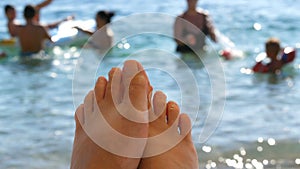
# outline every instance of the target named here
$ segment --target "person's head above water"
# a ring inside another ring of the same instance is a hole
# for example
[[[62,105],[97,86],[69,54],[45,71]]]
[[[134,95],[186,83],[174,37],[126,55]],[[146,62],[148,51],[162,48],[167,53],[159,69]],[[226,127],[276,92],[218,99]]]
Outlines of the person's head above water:
[[[30,20],[33,19],[34,15],[35,17],[36,12],[35,7],[31,5],[26,5],[25,9],[24,7],[24,11],[23,15],[24,13],[24,17],[26,20]]]
[[[276,38],[272,38],[274,37],[270,38],[266,41],[265,46],[266,53],[268,57],[272,59],[276,59],[277,56],[281,49],[280,44],[280,40]]]
[[[16,18],[16,12],[15,8],[11,5],[5,5],[4,9],[6,17],[9,19],[7,20],[12,20]]]
[[[97,27],[100,28],[105,25],[111,22],[111,18],[115,15],[114,12],[106,11],[100,10],[102,11],[98,11],[96,15],[96,19]]]

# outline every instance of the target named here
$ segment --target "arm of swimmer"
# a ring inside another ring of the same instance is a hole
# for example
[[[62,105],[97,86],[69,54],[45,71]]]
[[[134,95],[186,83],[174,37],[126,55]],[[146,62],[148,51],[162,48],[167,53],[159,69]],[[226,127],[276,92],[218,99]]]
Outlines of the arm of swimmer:
[[[57,27],[61,22],[62,21],[59,21],[45,25],[46,29],[53,29]]]
[[[87,30],[85,30],[77,26],[75,27],[73,27],[84,33],[90,36],[91,36],[95,33],[94,32]]]
[[[69,16],[59,21],[48,24],[45,26],[47,29],[52,29],[58,27],[58,25],[62,23],[63,22],[74,19],[74,16]]]
[[[11,37],[16,37],[17,35],[17,27],[19,26],[13,23],[10,23],[7,25],[9,33]]]
[[[49,34],[46,29],[46,27],[43,27],[44,37],[46,39],[53,43],[53,40],[52,40],[50,35]]]
[[[177,17],[174,25],[174,35],[173,35],[175,39],[174,39],[178,46],[179,45],[183,45],[183,42],[178,39],[183,39],[182,35],[183,29],[181,21],[181,18],[179,17]]]
[[[44,0],[44,1],[40,3],[35,6],[36,8],[36,10],[40,10],[40,9],[49,5],[52,1],[53,0]]]
[[[206,15],[205,20],[206,18],[206,25],[208,29],[210,38],[215,42],[217,42],[217,37],[216,36],[214,27],[212,22],[209,16],[210,15]]]

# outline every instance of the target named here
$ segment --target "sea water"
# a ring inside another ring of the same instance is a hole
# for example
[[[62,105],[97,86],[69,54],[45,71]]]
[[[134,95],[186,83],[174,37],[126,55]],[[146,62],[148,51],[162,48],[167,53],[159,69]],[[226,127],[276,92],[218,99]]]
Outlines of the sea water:
[[[231,1],[222,0],[212,1],[200,0],[198,6],[209,10],[215,26],[224,37],[228,38],[232,43],[214,44],[208,40],[209,48],[202,61],[192,56],[181,56],[174,52],[175,44],[172,38],[168,35],[172,34],[172,17],[181,13],[186,7],[184,0],[176,2],[169,0],[123,1],[119,0],[107,1],[78,1],[64,0],[54,2],[41,12],[43,23],[51,22],[69,15],[75,15],[76,19],[83,20],[94,18],[97,11],[103,9],[115,10],[116,15],[111,26],[115,34],[115,46],[112,52],[103,57],[98,53],[89,49],[82,49],[78,47],[54,47],[48,51],[52,59],[23,63],[18,56],[12,56],[0,62],[0,113],[0,167],[5,169],[22,168],[69,168],[74,133],[74,115],[75,107],[82,102],[83,97],[92,87],[96,79],[100,74],[105,76],[112,66],[119,66],[127,59],[136,59],[143,63],[155,90],[163,90],[167,95],[169,100],[175,100],[183,107],[183,111],[189,114],[193,121],[193,137],[198,153],[201,168],[300,168],[300,142],[299,81],[299,62],[298,58],[284,70],[283,74],[277,76],[252,74],[244,70],[255,64],[255,56],[264,50],[264,43],[268,37],[274,36],[280,38],[283,46],[296,47],[299,54],[300,21],[299,4],[296,0],[280,0],[272,2],[266,0],[258,1],[249,1],[245,0]],[[235,49],[243,51],[245,57],[229,61],[218,58],[217,51],[226,47],[232,47],[233,42]],[[16,6],[18,13],[18,20],[22,23],[22,9],[28,3],[35,4],[40,1],[16,0],[11,3]],[[0,23],[0,38],[7,38],[6,21],[2,13]],[[0,49],[12,51],[17,54],[19,49],[4,47]],[[1,1],[0,4],[3,8],[7,1]],[[199,111],[194,112],[195,106],[199,106]],[[148,26],[148,21],[154,25]],[[135,15],[134,19],[127,19]]]

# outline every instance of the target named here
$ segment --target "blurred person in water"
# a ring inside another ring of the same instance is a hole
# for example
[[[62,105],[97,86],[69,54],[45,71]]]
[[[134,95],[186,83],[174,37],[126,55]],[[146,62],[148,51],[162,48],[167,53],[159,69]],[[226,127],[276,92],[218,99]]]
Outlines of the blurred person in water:
[[[15,37],[16,35],[16,26],[20,25],[19,23],[15,21],[15,20],[17,16],[16,10],[14,6],[7,4],[9,5],[5,5],[4,9],[5,15],[7,19],[7,25],[8,31],[11,37]],[[39,24],[40,20],[40,10],[45,7],[52,3],[53,0],[45,0],[40,3],[36,5],[32,6],[35,8],[35,16],[33,17],[33,21]],[[68,20],[73,19],[73,16],[69,16],[65,18],[64,18],[61,20],[48,24],[47,24],[43,26],[49,29],[55,28],[61,23]]]
[[[95,18],[96,24],[96,31],[85,30],[85,29],[78,27],[74,27],[81,31],[90,36],[92,36],[90,41],[89,44],[93,47],[100,50],[105,51],[111,48],[112,47],[113,39],[113,32],[109,26],[109,25],[111,22],[112,17],[115,15],[114,12],[101,10],[102,11],[98,11]]]
[[[267,72],[271,73],[280,74],[283,66],[291,62],[295,59],[296,55],[296,52],[294,48],[290,47],[281,48],[280,41],[278,38],[270,37],[265,43],[265,53],[261,53],[264,54],[261,56],[265,56],[266,59],[260,60],[262,61],[257,61],[257,62],[253,68],[252,68],[254,72],[269,73]],[[259,54],[257,58],[259,59]]]
[[[192,52],[192,49],[197,50],[201,50],[204,48],[205,44],[205,40],[206,36],[208,36],[213,40],[211,41],[217,42],[217,40],[213,24],[207,11],[205,11],[202,9],[197,9],[197,4],[198,0],[186,0],[187,2],[187,10],[182,14],[177,17],[174,26],[174,33],[175,41],[177,45],[176,51],[181,53],[185,53]]]
[[[33,19],[36,13],[35,7],[31,5],[27,5],[24,10],[24,17],[26,21],[26,25],[20,25],[16,26],[16,35],[19,39],[19,42],[21,47],[21,51],[20,55],[23,57],[28,56],[39,53],[44,48],[43,44],[44,40],[47,40],[52,41],[50,36],[47,31],[46,28],[41,25],[36,23],[37,22]]]

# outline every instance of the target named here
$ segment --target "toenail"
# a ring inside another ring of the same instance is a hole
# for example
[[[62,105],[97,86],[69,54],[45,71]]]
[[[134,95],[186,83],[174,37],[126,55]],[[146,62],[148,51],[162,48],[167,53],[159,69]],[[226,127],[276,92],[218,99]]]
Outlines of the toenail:
[[[173,110],[175,109],[176,105],[175,103],[171,102],[169,106],[170,109]]]
[[[135,77],[134,78],[132,81],[133,84],[137,84],[142,85],[147,84],[145,83],[146,79],[144,76],[138,75]]]
[[[109,73],[109,77],[113,77],[113,76],[115,72],[115,70],[111,70]]]
[[[104,84],[106,81],[104,77],[100,77],[98,80],[98,83]]]

